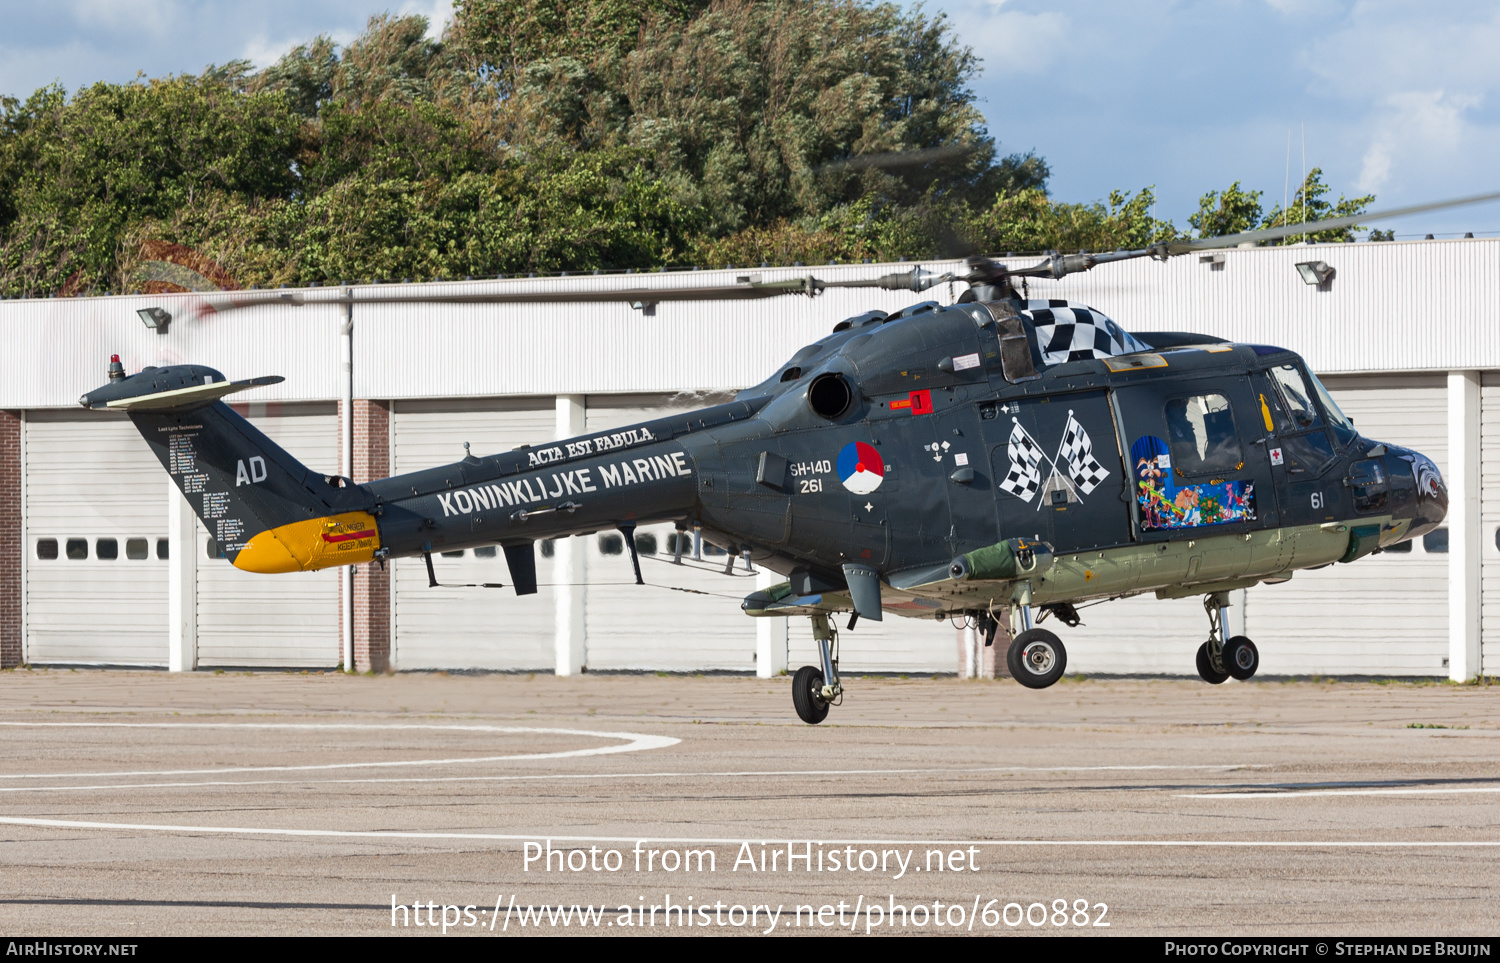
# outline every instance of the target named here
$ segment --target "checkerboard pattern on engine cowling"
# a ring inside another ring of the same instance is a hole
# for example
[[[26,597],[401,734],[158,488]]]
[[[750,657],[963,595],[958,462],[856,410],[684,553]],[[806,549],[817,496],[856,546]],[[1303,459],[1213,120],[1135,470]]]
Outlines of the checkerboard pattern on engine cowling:
[[[1057,364],[1069,361],[1102,358],[1150,350],[1148,346],[1125,331],[1115,322],[1096,310],[1064,300],[1028,300],[1022,313],[1031,318],[1035,329],[1037,343],[1044,364]]]

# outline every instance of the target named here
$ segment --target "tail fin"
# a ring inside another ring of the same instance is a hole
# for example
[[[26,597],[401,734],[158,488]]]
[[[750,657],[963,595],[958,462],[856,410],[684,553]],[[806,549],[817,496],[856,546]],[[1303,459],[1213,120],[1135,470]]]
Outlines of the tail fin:
[[[228,383],[219,372],[195,364],[146,369],[131,377],[112,376],[111,382],[80,399],[87,408],[124,409],[229,559],[238,569],[266,573],[288,572],[369,561],[380,546],[373,496],[344,480],[324,476],[307,468],[219,399],[228,393],[282,380],[267,378]]]

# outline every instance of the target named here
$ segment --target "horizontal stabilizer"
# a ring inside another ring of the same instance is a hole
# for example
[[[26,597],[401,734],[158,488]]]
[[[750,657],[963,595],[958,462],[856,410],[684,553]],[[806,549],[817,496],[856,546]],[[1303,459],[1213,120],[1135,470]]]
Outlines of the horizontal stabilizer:
[[[280,376],[267,376],[231,382],[227,381],[201,384],[132,397],[124,397],[107,401],[101,407],[112,410],[162,410],[201,405],[247,389],[279,383],[285,380]]]

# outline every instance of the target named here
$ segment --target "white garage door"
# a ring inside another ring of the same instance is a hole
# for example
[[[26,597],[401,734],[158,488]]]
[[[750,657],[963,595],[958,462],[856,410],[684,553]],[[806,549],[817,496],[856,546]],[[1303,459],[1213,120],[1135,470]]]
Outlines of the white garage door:
[[[1432,537],[1408,543],[1409,551],[1389,551],[1346,565],[1337,563],[1316,571],[1299,572],[1288,584],[1253,588],[1249,593],[1248,632],[1261,651],[1262,672],[1280,674],[1361,674],[1415,676],[1445,675],[1447,651],[1447,576],[1446,541]],[[1363,436],[1415,449],[1431,457],[1442,472],[1447,470],[1446,381],[1442,376],[1369,376],[1326,379],[1327,387]]]
[[[668,671],[719,670],[754,671],[757,625],[739,609],[741,600],[756,588],[756,577],[737,559],[731,575],[724,575],[727,556],[722,549],[704,544],[702,560],[691,559],[692,532],[686,533],[683,563],[673,563],[673,524],[638,527],[637,540],[646,587],[633,584],[633,572],[618,531],[601,532],[589,538],[586,619],[590,669],[658,669]],[[862,621],[853,632],[841,632],[841,665],[847,672],[955,672],[958,663],[952,630],[933,621],[917,621],[891,616],[881,623]],[[589,431],[603,431],[667,415],[664,396],[589,396],[585,420]],[[789,619],[789,667],[817,663],[808,619]]]
[[[204,667],[333,667],[341,658],[338,616],[338,569],[271,575],[248,573],[235,568],[225,560],[200,523],[196,526],[198,661]],[[331,475],[337,472],[339,462],[337,404],[331,403],[305,404],[257,403],[233,406],[267,436],[308,467]]]
[[[502,550],[491,547],[432,556],[439,583],[503,583],[505,589],[431,588],[422,558],[393,560],[393,664],[400,669],[474,668],[508,670],[547,670],[554,665],[555,612],[553,591],[543,585],[535,595],[515,596]],[[555,399],[541,398],[430,402],[420,401],[395,402],[391,420],[392,473],[407,472],[462,460],[466,440],[477,457],[555,439]],[[539,581],[548,582],[550,567],[538,558]]]
[[[1491,374],[1484,377],[1481,389],[1481,555],[1482,590],[1481,671],[1488,676],[1500,675],[1500,374]]]
[[[167,655],[167,476],[132,424],[123,415],[65,411],[31,411],[26,414],[24,433],[26,476],[26,659],[32,663],[163,665]]]
[[[755,578],[739,561],[732,576],[722,574],[727,557],[722,550],[705,544],[702,561],[691,560],[691,533],[687,533],[683,565],[672,564],[675,527],[671,524],[642,525],[635,531],[645,586],[635,585],[632,567],[618,531],[605,531],[579,539],[586,543],[588,583],[585,608],[588,666],[592,670],[651,669],[667,671],[716,670],[754,671],[757,633],[753,622],[740,611],[739,600],[755,589]],[[666,416],[665,396],[589,396],[586,402],[586,429],[592,433]]]

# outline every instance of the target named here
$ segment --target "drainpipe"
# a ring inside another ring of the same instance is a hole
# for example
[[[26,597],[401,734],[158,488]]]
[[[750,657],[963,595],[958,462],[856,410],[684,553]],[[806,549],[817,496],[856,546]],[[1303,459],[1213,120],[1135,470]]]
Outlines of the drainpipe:
[[[352,480],[353,470],[353,392],[352,347],[353,316],[352,289],[346,289],[345,319],[341,329],[341,352],[342,374],[341,380],[340,459],[339,473],[345,478]],[[342,664],[346,672],[355,672],[354,655],[353,580],[355,567],[351,565],[342,568],[340,575]]]

